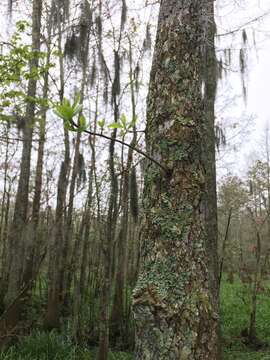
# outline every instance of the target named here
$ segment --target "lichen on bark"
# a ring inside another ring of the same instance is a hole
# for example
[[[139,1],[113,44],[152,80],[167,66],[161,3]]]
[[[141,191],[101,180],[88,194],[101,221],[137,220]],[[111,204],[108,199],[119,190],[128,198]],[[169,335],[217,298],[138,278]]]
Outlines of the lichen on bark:
[[[160,162],[169,170],[166,174],[153,163],[148,163],[145,174],[144,205],[144,214],[142,234],[142,263],[138,281],[133,294],[133,307],[136,325],[136,360],[165,360],[218,359],[218,318],[216,302],[211,281],[212,277],[207,242],[207,187],[206,160],[204,143],[205,127],[210,125],[207,119],[202,91],[208,34],[213,16],[209,0],[164,0],[161,4],[155,51],[151,74],[147,108],[147,127],[146,142],[148,154]]]

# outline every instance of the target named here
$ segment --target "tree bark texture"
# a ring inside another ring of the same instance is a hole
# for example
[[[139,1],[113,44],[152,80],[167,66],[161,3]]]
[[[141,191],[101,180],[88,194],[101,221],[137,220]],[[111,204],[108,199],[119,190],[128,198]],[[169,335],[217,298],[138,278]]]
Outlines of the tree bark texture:
[[[209,33],[213,22],[212,1],[202,0],[162,0],[161,5],[155,51],[151,73],[147,113],[147,131],[146,138],[148,154],[168,169],[166,173],[153,163],[148,163],[145,174],[142,262],[138,281],[133,296],[133,307],[136,325],[136,360],[170,360],[219,359],[218,338],[218,320],[217,303],[213,288],[214,282],[212,254],[208,252],[210,248],[207,237],[209,233],[208,207],[210,202],[208,193],[210,172],[206,170],[211,155],[206,153],[211,149],[205,146],[205,138],[207,127],[212,126],[208,120],[208,113],[205,107],[206,98],[205,65]]]

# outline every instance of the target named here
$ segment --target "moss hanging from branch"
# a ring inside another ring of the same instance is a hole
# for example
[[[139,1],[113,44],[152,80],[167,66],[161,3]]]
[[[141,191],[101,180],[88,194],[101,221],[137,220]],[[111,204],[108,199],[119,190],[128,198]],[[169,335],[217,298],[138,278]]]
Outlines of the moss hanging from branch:
[[[134,73],[135,84],[136,92],[140,91],[139,90],[139,77],[141,69],[140,68],[139,64],[137,64],[135,68]]]
[[[92,10],[89,4],[88,0],[84,0],[81,4],[81,13],[79,23],[79,35],[80,47],[79,56],[82,63],[87,61],[89,35],[93,25],[92,15],[93,16]]]
[[[221,146],[226,146],[226,138],[225,134],[223,130],[220,126],[216,125],[215,126],[215,141],[218,152]]]
[[[104,80],[103,78],[104,83],[103,96],[103,100],[106,106],[108,104],[109,100],[109,83],[108,74],[106,70],[104,73]]]
[[[242,34],[242,46],[239,52],[239,63],[241,76],[242,86],[242,92],[244,100],[245,104],[246,103],[247,97],[247,90],[246,86],[245,77],[247,70],[247,51],[246,49],[248,37],[245,29],[243,29]]]
[[[93,52],[92,58],[93,58],[91,67],[90,76],[90,87],[93,88],[96,83],[97,73],[96,55],[95,49]]]
[[[85,166],[85,162],[83,154],[80,153],[78,159],[78,174],[77,185],[78,189],[82,184],[85,184],[87,179]]]
[[[242,76],[245,73],[246,65],[245,55],[245,51],[242,47],[239,52],[239,59],[240,69]]]
[[[65,47],[64,52],[65,56],[70,60],[68,61],[77,60],[83,63],[87,61],[88,45],[89,37],[91,29],[93,24],[92,19],[92,11],[88,1],[84,0],[81,4],[81,12],[78,24],[72,27],[71,31],[68,35],[66,39]]]
[[[101,52],[102,48],[101,50],[102,43],[102,41],[103,27],[102,20],[100,15],[98,15],[95,19],[95,26],[98,39],[98,47]]]
[[[220,58],[217,63],[217,69],[218,79],[220,79],[221,80],[223,76],[223,62],[222,58]]]
[[[120,74],[121,70],[120,65],[120,59],[118,51],[114,51],[114,80],[112,86],[112,102],[120,93]]]
[[[75,59],[73,58],[77,58],[79,51],[80,45],[79,36],[76,34],[75,29],[72,29],[71,33],[67,36],[64,49],[64,56],[65,56],[71,61]]]
[[[243,45],[244,44],[248,43],[247,42],[247,34],[245,29],[243,29],[242,34]]]
[[[146,29],[146,33],[145,38],[143,44],[143,52],[146,53],[147,51],[151,51],[152,45],[152,41],[150,28],[150,24],[147,24]]]
[[[244,100],[246,103],[247,96],[247,92],[245,80],[245,77],[247,66],[246,52],[245,48],[241,48],[239,52],[239,63],[241,76],[242,86],[242,91]]]
[[[8,15],[11,16],[12,15],[13,5],[14,0],[8,0]]]

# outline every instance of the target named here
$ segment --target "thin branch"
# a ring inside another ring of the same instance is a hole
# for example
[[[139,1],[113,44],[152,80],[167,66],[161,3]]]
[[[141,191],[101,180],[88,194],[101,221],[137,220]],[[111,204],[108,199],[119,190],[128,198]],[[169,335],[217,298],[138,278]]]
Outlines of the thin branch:
[[[99,137],[103,138],[107,140],[113,141],[129,148],[142,155],[146,158],[160,167],[166,174],[168,173],[168,169],[156,160],[150,156],[145,152],[119,139],[113,139],[112,137],[105,135],[101,133],[97,133],[89,130],[82,131],[90,135]],[[71,121],[72,126],[73,126],[79,129],[79,125],[77,124],[73,121]]]
[[[217,33],[217,37],[221,37],[236,33],[245,27],[255,22],[260,20],[266,16],[270,14],[270,10],[267,10],[266,12],[260,15],[241,25],[237,28],[233,30],[224,33],[218,34]]]

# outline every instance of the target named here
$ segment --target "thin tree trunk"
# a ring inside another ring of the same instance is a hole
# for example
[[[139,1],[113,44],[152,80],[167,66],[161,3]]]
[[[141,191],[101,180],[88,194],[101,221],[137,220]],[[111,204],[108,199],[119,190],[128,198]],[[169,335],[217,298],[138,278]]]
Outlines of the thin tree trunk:
[[[207,264],[210,284],[212,295],[212,300],[213,310],[215,314],[219,314],[219,300],[220,280],[218,252],[218,232],[217,209],[216,171],[216,158],[215,154],[216,150],[215,121],[215,105],[217,85],[217,62],[215,50],[215,41],[216,27],[214,15],[214,1],[206,1],[202,16],[202,21],[207,21],[206,38],[205,61],[203,61],[203,68],[205,87],[205,93],[203,94],[205,117],[206,121],[205,125],[204,144],[204,149],[203,154],[206,155],[205,162],[206,202],[205,213],[206,217],[205,221],[206,237],[206,252],[210,255],[208,258],[209,263]],[[216,337],[215,341],[217,346],[212,356],[221,359],[221,353],[220,330],[215,334],[213,333]]]
[[[29,185],[31,164],[31,156],[32,140],[35,111],[35,101],[29,100],[26,106],[25,118],[23,130],[23,146],[20,167],[19,181],[16,196],[13,221],[10,228],[9,239],[9,243],[11,255],[11,262],[9,270],[9,275],[7,292],[5,298],[5,302],[6,306],[18,296],[20,289],[24,286],[23,281],[24,252],[28,210]],[[41,22],[42,0],[33,0],[32,13],[32,49],[36,51],[40,50],[40,36]],[[18,298],[17,305],[13,309],[5,324],[7,329],[16,325],[21,316],[22,306],[22,302]],[[37,81],[34,77],[29,80],[28,85],[27,94],[29,99],[36,98]],[[34,56],[30,63],[30,72],[35,70],[39,65],[38,56]]]
[[[257,305],[258,287],[260,283],[261,277],[261,239],[260,234],[258,229],[256,229],[256,236],[257,240],[256,245],[256,266],[254,276],[254,281],[252,290],[251,301],[251,306],[250,319],[248,336],[249,338],[249,342],[252,344],[257,344],[258,340],[256,334],[256,325]]]
[[[223,266],[224,262],[225,254],[227,243],[229,232],[231,220],[232,212],[232,208],[230,208],[228,216],[226,229],[225,231],[225,235],[222,244],[222,250],[220,260],[219,273],[218,286],[220,290],[221,280],[222,280]]]
[[[9,154],[9,142],[8,138],[9,134],[9,129],[7,126],[6,130],[6,134],[7,141],[5,155],[4,181],[3,190],[3,195],[1,203],[1,210],[0,227],[1,261],[1,273],[2,275],[0,283],[1,288],[0,289],[0,308],[2,309],[4,306],[3,302],[7,286],[7,278],[8,274],[7,270],[7,266],[9,263],[7,256],[8,255],[7,248],[7,235],[8,224],[10,195],[7,189],[8,164]]]
[[[109,331],[110,309],[111,289],[112,273],[111,275],[112,246],[114,241],[117,216],[118,181],[115,172],[114,158],[115,150],[115,144],[114,140],[117,132],[115,128],[111,134],[112,139],[109,146],[109,159],[110,181],[110,187],[109,204],[107,218],[106,233],[103,239],[102,249],[103,251],[103,272],[100,299],[100,313],[99,336],[99,341],[98,360],[107,360],[109,348]],[[114,118],[116,123],[118,119],[118,106],[115,100]]]
[[[129,188],[130,172],[133,160],[133,149],[129,147],[126,166],[123,166],[123,171],[122,192],[121,201],[122,215],[119,234],[118,233],[117,251],[116,253],[117,257],[114,294],[111,319],[112,336],[121,341],[126,343],[128,341],[126,332],[125,319],[125,300],[126,274],[127,248],[128,242],[129,204]],[[130,68],[129,75],[131,94],[132,122],[133,120],[135,124],[136,118],[135,88],[134,82],[132,64],[132,48],[130,43],[129,54],[129,62]],[[133,126],[133,136],[131,142],[131,146],[135,148],[137,141],[136,125]]]
[[[61,271],[63,264],[62,257],[62,253],[64,241],[64,221],[66,197],[68,185],[68,178],[70,163],[70,150],[68,129],[67,131],[64,127],[64,144],[65,148],[64,159],[61,166],[57,187],[57,200],[55,216],[49,253],[49,270],[48,301],[45,322],[46,327],[50,329],[60,327],[60,306],[62,301],[61,286]],[[60,89],[59,94],[60,102],[62,102],[64,97],[64,64],[63,57],[59,56],[60,76]],[[60,5],[57,9],[58,38],[58,49],[61,54],[62,51],[62,29],[60,15]]]
[[[79,168],[80,147],[81,141],[81,133],[79,130],[76,135],[75,147],[73,163],[73,168],[72,168],[70,184],[69,193],[68,211],[67,214],[65,230],[65,239],[63,247],[63,261],[61,273],[61,284],[63,295],[63,304],[66,311],[68,311],[71,296],[70,291],[73,273],[72,260],[72,256],[69,256],[72,251],[73,224],[73,219],[74,201],[76,181],[78,176]],[[85,51],[85,58],[83,63],[82,76],[82,80],[80,94],[80,100],[81,104],[83,104],[86,81],[88,60],[89,36],[88,32],[87,41],[87,48]],[[79,113],[79,118],[83,114]],[[78,246],[75,242],[74,247]],[[73,250],[76,252],[76,249]],[[79,119],[78,124],[79,126]]]
[[[91,169],[89,172],[89,181],[87,198],[87,202],[85,212],[83,215],[79,237],[76,245],[77,249],[74,247],[74,253],[75,255],[73,261],[77,260],[79,262],[78,271],[74,275],[74,295],[73,318],[73,335],[75,340],[78,341],[82,338],[82,310],[81,312],[82,297],[85,292],[86,282],[86,272],[88,267],[89,251],[89,247],[91,223],[91,214],[93,198],[93,168],[95,152],[92,151],[91,162]]]
[[[40,214],[40,210],[42,187],[43,166],[44,156],[45,139],[46,131],[46,116],[48,108],[46,105],[42,105],[41,116],[39,123],[39,134],[38,151],[36,167],[34,193],[32,211],[32,216],[31,220],[28,225],[28,247],[26,250],[26,259],[24,277],[24,282],[26,283],[31,280],[36,269],[34,268],[38,265],[38,261],[41,255],[40,250],[41,242],[39,238],[38,231],[39,222]],[[46,60],[46,66],[49,66],[50,62],[51,52],[51,26],[52,28],[51,19],[52,15],[50,15],[48,27],[48,42]],[[44,100],[48,99],[49,81],[49,72],[47,71],[44,75],[43,93],[42,95]],[[29,291],[32,289],[30,287]]]

